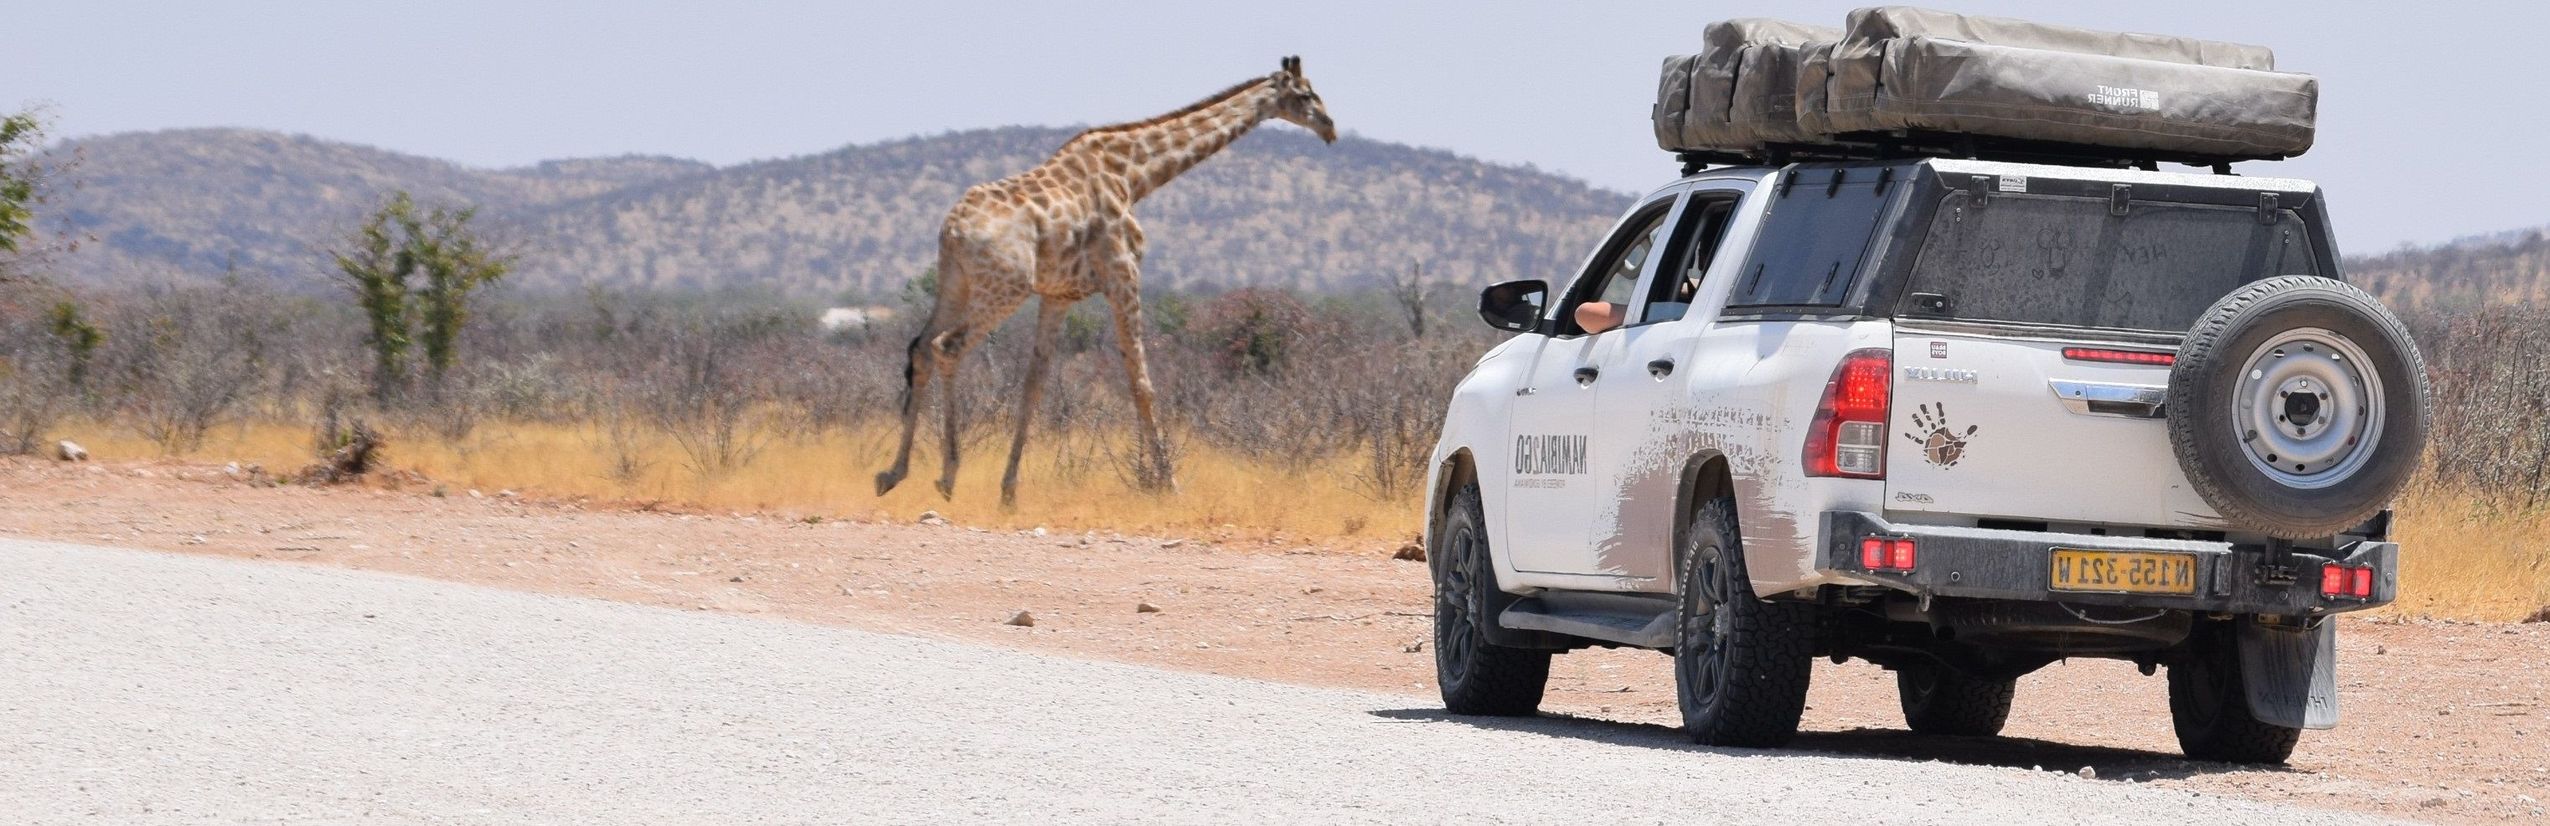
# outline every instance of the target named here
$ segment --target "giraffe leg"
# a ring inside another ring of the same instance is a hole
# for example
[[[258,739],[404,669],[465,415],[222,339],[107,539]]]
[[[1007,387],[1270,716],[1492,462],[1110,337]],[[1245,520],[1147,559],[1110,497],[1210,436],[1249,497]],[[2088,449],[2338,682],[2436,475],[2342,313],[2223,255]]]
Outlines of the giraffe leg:
[[[943,339],[952,334],[961,336],[961,331],[941,331],[933,324],[913,339],[908,349],[905,375],[907,383],[900,413],[902,430],[896,458],[890,468],[877,474],[875,478],[875,493],[882,497],[895,488],[908,474],[918,423],[918,414],[926,402],[926,392],[933,378],[938,375]]]
[[[963,394],[959,392],[953,383],[954,375],[967,347],[961,347],[945,363],[942,369],[947,380],[941,403],[943,413],[942,428],[942,473],[935,486],[943,499],[952,500],[955,480],[960,458],[960,433],[962,422]]]
[[[877,472],[877,495],[887,495],[913,471],[913,426],[919,426],[923,391],[928,389],[928,376],[939,370],[934,361],[923,370],[921,355],[924,349],[937,349],[926,346],[934,335],[924,328],[903,356],[903,445],[895,449],[895,466]]]
[[[1146,351],[1142,336],[1145,320],[1137,289],[1111,289],[1107,294],[1114,311],[1119,347],[1124,357],[1132,399],[1136,412],[1143,453],[1136,477],[1137,485],[1147,490],[1176,493],[1177,487],[1164,435],[1157,421],[1154,388],[1149,376]]]
[[[1002,483],[1001,501],[1004,509],[1014,508],[1019,467],[1033,418],[1039,406],[1044,383],[1062,330],[1062,323],[1072,303],[1049,295],[1040,298],[1037,325],[1018,411],[1013,443],[1008,456]]]
[[[941,355],[943,424],[942,429],[942,474],[935,486],[944,498],[952,499],[961,453],[960,437],[964,416],[964,397],[954,383],[954,376],[966,356],[984,337],[1024,303],[1027,297],[1026,279],[1015,280],[1016,289],[978,289],[960,327],[964,334],[949,342]]]

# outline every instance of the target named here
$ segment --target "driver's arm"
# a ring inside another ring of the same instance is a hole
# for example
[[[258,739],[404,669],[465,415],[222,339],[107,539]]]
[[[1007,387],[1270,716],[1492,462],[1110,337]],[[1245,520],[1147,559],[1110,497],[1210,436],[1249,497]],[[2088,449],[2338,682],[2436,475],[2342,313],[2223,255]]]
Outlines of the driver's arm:
[[[1574,318],[1578,326],[1588,334],[1596,334],[1618,327],[1626,314],[1623,305],[1597,300],[1589,300],[1578,305],[1574,312]]]

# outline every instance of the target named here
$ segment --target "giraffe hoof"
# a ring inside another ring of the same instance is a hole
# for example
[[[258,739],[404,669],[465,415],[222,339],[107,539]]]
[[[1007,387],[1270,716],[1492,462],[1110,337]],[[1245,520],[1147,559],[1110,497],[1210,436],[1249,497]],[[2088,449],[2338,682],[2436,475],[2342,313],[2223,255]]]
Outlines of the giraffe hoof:
[[[876,495],[883,496],[898,486],[902,476],[889,472],[878,473],[874,481]]]
[[[954,489],[954,479],[941,479],[935,484],[936,490],[942,495],[943,499],[952,501]]]

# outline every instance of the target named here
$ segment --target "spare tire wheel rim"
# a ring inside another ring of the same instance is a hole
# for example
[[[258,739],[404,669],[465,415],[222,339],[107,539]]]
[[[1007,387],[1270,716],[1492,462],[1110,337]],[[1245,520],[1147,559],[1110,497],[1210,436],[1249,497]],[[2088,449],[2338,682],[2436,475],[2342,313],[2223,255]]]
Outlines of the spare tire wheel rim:
[[[2250,464],[2278,484],[2294,489],[2320,489],[2343,483],[2366,465],[2379,441],[2385,416],[2381,379],[2363,350],[2341,334],[2322,328],[2295,328],[2271,337],[2247,357],[2230,401],[2232,421]]]

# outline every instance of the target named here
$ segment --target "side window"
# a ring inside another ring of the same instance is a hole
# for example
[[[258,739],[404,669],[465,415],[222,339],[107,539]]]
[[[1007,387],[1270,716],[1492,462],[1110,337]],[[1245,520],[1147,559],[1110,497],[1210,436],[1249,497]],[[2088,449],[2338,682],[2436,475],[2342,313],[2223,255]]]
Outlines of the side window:
[[[1720,249],[1738,202],[1734,195],[1698,195],[1684,211],[1683,229],[1667,259],[1670,267],[1663,276],[1655,279],[1646,301],[1641,323],[1653,323],[1678,320],[1686,315],[1702,281]]]
[[[1728,306],[1833,306],[1841,304],[1851,291],[1887,207],[1908,187],[1887,185],[1894,171],[1860,167],[1793,169],[1772,193],[1752,254],[1729,298]]]
[[[1642,271],[1653,249],[1664,241],[1672,200],[1665,200],[1653,205],[1624,225],[1623,231],[1613,237],[1608,247],[1579,283],[1562,310],[1559,320],[1560,335],[1579,335],[1600,332],[1618,327],[1626,316]]]

